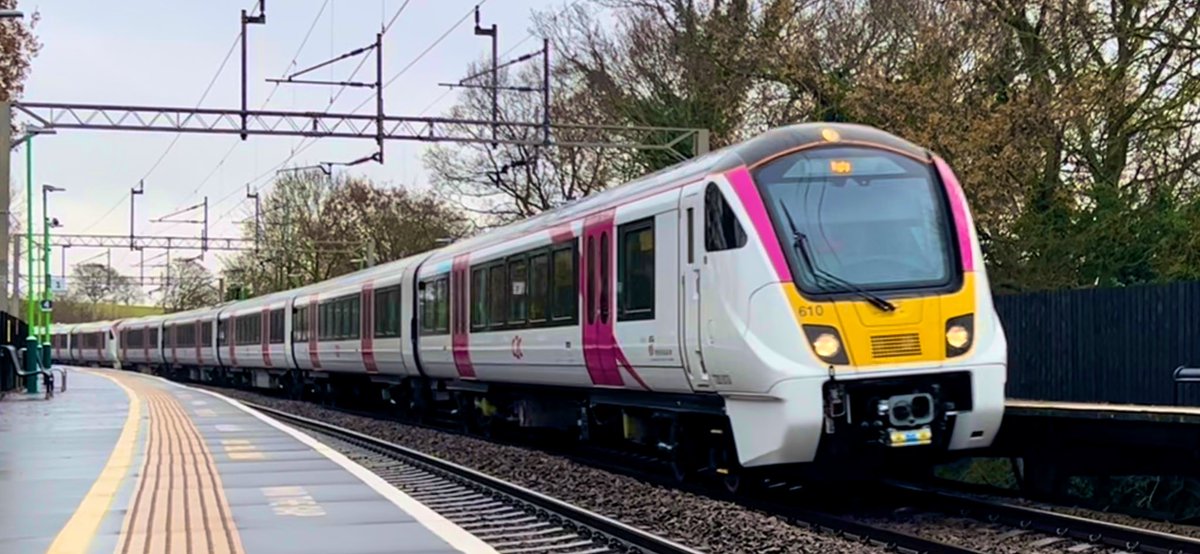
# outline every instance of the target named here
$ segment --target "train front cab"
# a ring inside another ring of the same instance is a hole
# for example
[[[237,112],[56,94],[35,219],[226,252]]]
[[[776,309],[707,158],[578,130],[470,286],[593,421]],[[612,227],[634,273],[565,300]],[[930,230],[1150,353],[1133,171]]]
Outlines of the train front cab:
[[[737,220],[747,223],[755,248],[707,254],[695,280],[720,285],[701,289],[699,341],[708,377],[723,396],[741,465],[747,468],[813,463],[826,466],[873,465],[895,459],[940,457],[948,451],[987,447],[998,431],[1003,412],[1006,358],[1004,333],[993,310],[986,274],[963,193],[952,171],[941,160],[879,131],[869,130],[871,140],[842,141],[836,131],[751,167],[733,169],[713,181],[726,197],[736,199]]]

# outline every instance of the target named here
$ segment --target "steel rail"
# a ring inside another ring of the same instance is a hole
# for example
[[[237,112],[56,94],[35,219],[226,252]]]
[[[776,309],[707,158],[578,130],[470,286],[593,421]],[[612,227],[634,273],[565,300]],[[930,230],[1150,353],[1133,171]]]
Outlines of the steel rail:
[[[889,486],[898,493],[931,508],[947,512],[953,511],[965,516],[986,521],[996,521],[1023,529],[1032,529],[1048,534],[1062,536],[1093,544],[1101,544],[1133,552],[1142,552],[1150,554],[1167,554],[1200,553],[1200,539],[1132,526],[1098,520],[1031,507],[982,499],[940,489],[930,489],[912,483],[888,482]]]

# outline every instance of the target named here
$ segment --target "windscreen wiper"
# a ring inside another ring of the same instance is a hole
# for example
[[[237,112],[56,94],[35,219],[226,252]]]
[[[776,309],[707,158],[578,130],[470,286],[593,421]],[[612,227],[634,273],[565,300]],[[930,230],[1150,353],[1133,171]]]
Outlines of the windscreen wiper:
[[[818,267],[810,253],[807,243],[807,236],[798,230],[790,211],[784,203],[779,202],[787,220],[793,236],[793,246],[800,255],[814,276],[834,285],[842,287],[854,293],[881,311],[891,312],[896,310],[896,306],[887,300],[864,289],[859,286]]]

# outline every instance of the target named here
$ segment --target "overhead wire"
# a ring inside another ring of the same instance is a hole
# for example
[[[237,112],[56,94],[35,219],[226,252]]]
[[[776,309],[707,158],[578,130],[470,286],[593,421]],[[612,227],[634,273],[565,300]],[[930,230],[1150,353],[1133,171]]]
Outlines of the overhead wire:
[[[416,58],[381,87],[386,89],[389,84],[412,67],[455,30],[473,14],[475,8],[483,5],[489,0],[479,0],[463,17],[458,20]],[[321,139],[304,137],[284,160],[247,183],[250,185],[272,175],[301,153]],[[406,0],[400,6],[382,29],[380,33],[386,36],[400,16],[411,3],[411,0]],[[328,114],[335,103],[347,89],[347,85],[341,85],[330,101],[329,105],[324,113]],[[346,81],[351,82],[365,64],[368,58],[363,56]],[[215,221],[224,220],[238,208],[235,206],[222,214]],[[225,195],[219,203],[226,201],[242,190],[238,188]],[[267,185],[269,180],[253,188],[253,192],[257,192]],[[368,97],[363,102],[351,112],[354,113],[372,99]]]
[[[443,94],[431,102],[424,108],[415,115],[418,117],[423,116],[431,109],[450,95],[456,91],[452,88],[446,90]],[[525,37],[507,49],[497,57],[504,58],[516,50],[535,36],[535,32],[529,31]],[[561,11],[565,11],[578,4],[581,0],[575,0],[564,7]]]
[[[237,47],[240,36],[240,32],[234,40],[221,63],[195,106],[196,110],[201,106],[213,89],[217,81],[227,65]],[[145,181],[161,164],[173,149],[183,135],[182,131],[178,132],[154,163],[138,182]],[[85,233],[104,220],[123,204],[125,199],[121,198],[102,215],[84,228],[81,232]]]
[[[411,69],[473,15],[476,9],[487,3],[489,0],[479,0],[458,20],[425,49],[383,84],[384,90]],[[284,161],[250,181],[248,185],[272,174],[306,149],[316,143],[319,138],[305,144],[306,137],[300,143],[304,145],[294,150]],[[448,90],[423,109],[417,116],[423,115],[430,109],[449,95],[453,90]],[[534,32],[529,32],[523,39],[506,50],[502,56],[506,56],[534,36]],[[411,0],[407,0],[383,29],[385,35],[401,12],[407,7]],[[365,106],[372,98],[368,97],[349,113],[354,114]],[[237,210],[236,206],[219,216],[217,221],[223,220]],[[351,74],[347,81],[352,80],[366,60],[365,56],[358,66]],[[331,101],[331,106],[346,88],[344,84],[339,89],[338,93]],[[577,4],[582,0],[576,0],[564,8],[564,11]],[[266,185],[269,181],[252,189],[257,192]],[[224,199],[232,198],[240,189],[227,195]]]
[[[314,17],[304,37],[284,71],[285,74],[296,66],[300,55],[309,41],[324,12],[329,6],[331,0],[325,0]],[[181,203],[186,203],[195,197],[199,192],[216,174],[237,148],[244,141],[236,140],[217,163]],[[258,110],[264,109],[274,97],[282,83],[276,82]],[[172,228],[177,225],[173,225],[163,230]]]
[[[382,84],[385,89],[412,68],[449,36],[454,31],[471,17],[477,9],[489,0],[480,0],[448,29],[431,44],[400,70],[386,81]],[[371,98],[367,98],[350,112],[355,113],[369,102]]]

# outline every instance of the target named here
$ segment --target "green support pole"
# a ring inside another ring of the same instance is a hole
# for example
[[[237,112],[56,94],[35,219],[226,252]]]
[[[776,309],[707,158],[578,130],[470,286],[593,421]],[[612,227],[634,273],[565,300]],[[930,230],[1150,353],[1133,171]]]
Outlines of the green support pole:
[[[30,272],[30,276],[25,293],[27,308],[27,316],[28,334],[26,340],[25,371],[30,374],[26,378],[26,393],[36,394],[40,386],[37,377],[34,373],[37,369],[40,354],[36,334],[36,326],[35,313],[37,279],[33,278],[35,274],[33,240],[34,226],[33,194],[32,145],[35,138],[31,136],[26,140],[27,166],[26,199],[27,209],[26,239],[27,263]]]
[[[43,236],[44,241],[42,253],[43,257],[43,298],[48,301],[52,301],[53,297],[51,282],[51,272],[50,219],[48,209],[48,189],[42,186],[44,231]],[[48,311],[43,314],[44,318],[43,333],[43,367],[47,368],[51,366],[53,352],[52,348],[50,331],[53,318],[53,311]]]

